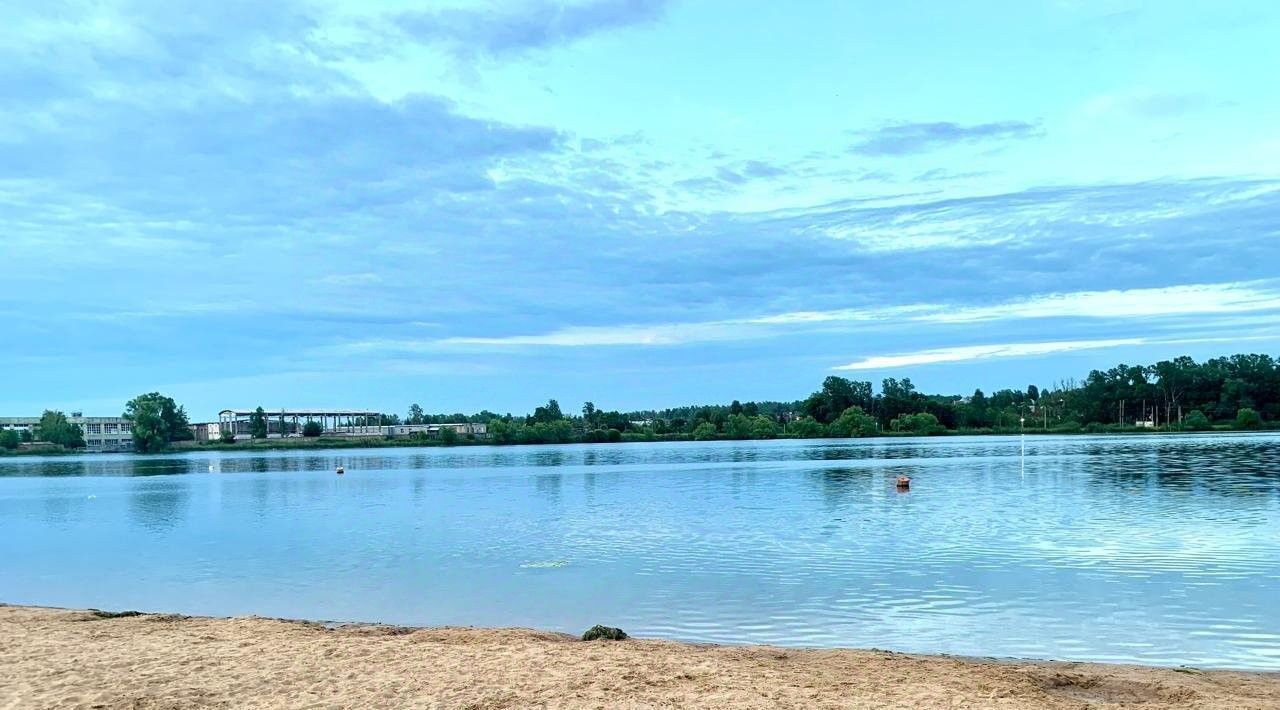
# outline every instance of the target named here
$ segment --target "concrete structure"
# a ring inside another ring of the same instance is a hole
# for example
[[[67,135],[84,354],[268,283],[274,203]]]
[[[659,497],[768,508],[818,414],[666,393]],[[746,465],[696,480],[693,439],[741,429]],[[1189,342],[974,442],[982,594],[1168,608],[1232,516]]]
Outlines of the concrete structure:
[[[305,424],[312,421],[320,423],[325,435],[348,436],[384,436],[384,427],[377,425],[381,413],[366,410],[310,409],[280,409],[276,410],[264,410],[268,428],[268,438],[285,438],[300,437]],[[206,440],[220,440],[224,431],[231,431],[237,440],[250,438],[250,419],[256,410],[250,409],[225,409],[220,412],[218,421],[204,425]]]
[[[77,411],[67,417],[71,424],[79,425],[82,429],[87,450],[94,452],[117,452],[133,450],[131,423],[122,417],[86,417]],[[39,423],[41,417],[0,417],[0,429],[6,429],[20,432],[27,431],[34,435],[36,427]]]
[[[303,429],[308,422],[320,423],[324,437],[359,438],[363,437],[396,438],[417,436],[435,439],[440,437],[443,430],[451,428],[461,439],[484,439],[488,437],[487,424],[466,422],[434,424],[419,424],[379,425],[381,415],[377,412],[362,410],[327,410],[314,409],[298,410],[288,409],[269,411],[264,409],[268,430],[268,438],[294,438],[303,436]],[[227,409],[220,412],[218,421],[193,424],[191,428],[196,441],[220,441],[224,431],[232,431],[237,441],[251,438],[249,421],[255,410]]]

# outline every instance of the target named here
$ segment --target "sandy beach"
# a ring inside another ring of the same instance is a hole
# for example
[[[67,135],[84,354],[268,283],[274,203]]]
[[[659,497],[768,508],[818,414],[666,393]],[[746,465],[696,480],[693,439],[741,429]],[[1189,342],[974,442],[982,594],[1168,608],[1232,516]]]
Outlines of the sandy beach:
[[[0,606],[0,708],[650,708],[1145,708],[1280,708],[1280,675],[1070,663],[989,661],[856,650],[814,650],[696,645],[653,640],[583,642],[567,635],[520,629],[415,629],[381,626],[330,627],[311,622],[250,618],[207,618],[160,615],[103,618],[89,611]]]

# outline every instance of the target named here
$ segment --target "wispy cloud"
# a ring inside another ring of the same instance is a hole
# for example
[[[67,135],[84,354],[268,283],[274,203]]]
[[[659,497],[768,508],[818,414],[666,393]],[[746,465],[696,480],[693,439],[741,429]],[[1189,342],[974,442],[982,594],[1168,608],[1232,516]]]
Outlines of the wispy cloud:
[[[669,0],[589,0],[577,3],[554,2],[550,0],[530,0],[523,2],[501,3],[486,9],[452,9],[401,14],[395,19],[401,30],[419,41],[445,43],[461,54],[469,54],[478,50],[493,56],[512,54],[572,42],[600,32],[651,22],[659,18],[669,4]]]
[[[873,108],[816,91],[804,102],[787,101],[786,80],[831,47],[745,14],[734,42],[801,37],[806,51],[781,55],[761,77],[779,81],[780,101],[765,101],[738,73],[755,68],[698,40],[721,30],[716,13],[675,11],[674,2],[627,0],[339,3],[233,1],[189,4],[104,0],[68,13],[64,3],[17,0],[0,9],[0,266],[5,278],[0,304],[10,336],[0,341],[0,362],[45,362],[5,388],[6,400],[36,403],[100,391],[105,370],[128,392],[219,370],[222,352],[253,352],[237,369],[266,378],[301,367],[351,372],[323,394],[358,401],[376,391],[391,402],[420,382],[433,392],[462,391],[448,376],[462,362],[494,369],[486,392],[469,385],[458,399],[482,406],[521,398],[531,374],[555,397],[590,378],[652,365],[681,396],[714,396],[766,378],[780,397],[808,386],[831,365],[863,356],[987,342],[1080,341],[1255,333],[1277,318],[1275,265],[1280,258],[1280,188],[1266,159],[1265,101],[1224,135],[1207,129],[1174,164],[1145,152],[1099,160],[1101,139],[1055,100],[1022,92],[994,118],[878,125],[868,115],[915,116],[956,77],[934,66],[913,97],[888,95]],[[968,155],[1041,135],[1041,115],[1056,144],[1029,162],[1013,152],[975,164]],[[1193,98],[1138,96],[1134,111],[1195,111]],[[799,30],[825,10],[799,8],[769,20]],[[1113,143],[1137,145],[1146,134],[1141,122],[1118,122]],[[1237,86],[1216,83],[1212,97],[1252,102],[1243,73]],[[649,393],[656,383],[615,378],[595,390]],[[79,370],[65,365],[68,352],[91,352],[104,367]],[[697,56],[707,57],[676,82],[662,78]],[[1095,83],[1075,87],[1086,97],[1108,89]],[[75,328],[57,328],[48,314],[75,320]],[[718,392],[705,384],[712,369],[724,380]],[[1176,88],[1171,73],[1143,80]],[[209,387],[204,400],[229,396],[225,387]],[[303,396],[283,385],[269,398]],[[1224,178],[1193,179],[1210,168]],[[875,160],[925,154],[928,160]]]
[[[754,317],[688,322],[565,327],[541,333],[488,336],[459,336],[434,339],[377,339],[345,343],[329,349],[334,352],[357,353],[380,352],[423,352],[453,350],[483,350],[517,348],[582,348],[671,346],[795,336],[817,327],[832,333],[832,328],[862,330],[876,326],[936,325],[1057,318],[1071,318],[1115,322],[1120,319],[1201,317],[1197,326],[1203,329],[1211,326],[1204,315],[1280,312],[1280,290],[1268,282],[1186,285],[1141,289],[1053,293],[982,306],[961,306],[950,303],[930,303],[843,309],[792,311]]]
[[[1105,318],[1132,318],[1280,310],[1280,292],[1269,282],[1200,284],[1153,288],[1046,294],[1001,304],[943,309],[917,318],[921,320],[956,323],[1012,319],[1066,317]]]
[[[841,371],[876,370],[935,364],[1022,357],[1031,357],[1078,351],[1142,345],[1147,346],[1181,346],[1207,344],[1235,344],[1262,342],[1274,342],[1278,336],[1275,330],[1263,329],[1253,334],[1240,334],[1212,337],[1150,338],[1127,338],[971,345],[926,349],[897,354],[873,356],[831,369]]]
[[[344,343],[322,349],[327,352],[351,354],[382,352],[436,352],[444,350],[483,350],[529,347],[571,348],[633,346],[670,346],[694,343],[739,340],[751,338],[751,332],[743,328],[743,322],[724,321],[720,322],[570,327],[539,334],[481,337],[460,336],[437,339],[376,339]]]
[[[1120,116],[1141,119],[1154,119],[1171,118],[1209,109],[1230,107],[1231,102],[1213,98],[1205,93],[1174,91],[1158,91],[1146,89],[1132,89],[1132,90],[1103,93],[1088,99],[1083,106],[1083,113],[1089,117]]]
[[[1063,341],[1031,343],[1012,343],[989,345],[975,345],[921,350],[913,352],[869,357],[833,368],[842,371],[877,370],[932,364],[1034,356],[1083,350],[1138,345],[1146,342],[1139,338]]]
[[[1038,124],[1013,120],[970,125],[946,122],[894,123],[872,130],[856,132],[862,138],[849,147],[850,152],[868,156],[895,156],[925,152],[954,145],[1004,140],[1025,139],[1040,136],[1042,132]]]
[[[371,272],[362,272],[358,273],[342,273],[330,274],[314,279],[313,283],[335,286],[371,286],[379,284],[383,282],[382,277],[375,273]]]

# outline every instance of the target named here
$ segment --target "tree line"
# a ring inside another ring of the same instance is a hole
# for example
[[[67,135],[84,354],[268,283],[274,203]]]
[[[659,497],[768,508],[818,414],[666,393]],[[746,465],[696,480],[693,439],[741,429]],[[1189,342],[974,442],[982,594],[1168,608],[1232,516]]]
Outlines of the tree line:
[[[502,444],[637,440],[805,438],[1012,432],[1202,431],[1215,428],[1260,429],[1280,420],[1280,362],[1266,354],[1241,354],[1199,362],[1185,356],[1146,365],[1121,365],[1105,370],[1093,370],[1083,381],[1067,380],[1043,387],[1031,383],[1024,389],[1000,389],[988,394],[979,388],[969,395],[924,393],[907,378],[885,378],[876,389],[871,382],[832,376],[806,398],[793,401],[732,402],[726,405],[695,405],[658,410],[608,411],[586,401],[579,412],[565,413],[554,399],[524,417],[485,411],[475,414],[428,414],[414,403],[405,418],[383,414],[384,423],[487,422],[490,442]]]
[[[1185,356],[1146,365],[1121,365],[1091,372],[1083,381],[1067,380],[1043,387],[1032,384],[1023,389],[1001,389],[986,395],[980,388],[969,395],[923,393],[907,378],[883,378],[877,391],[871,382],[832,376],[805,399],[675,407],[661,410],[607,411],[588,401],[577,411],[565,412],[554,398],[525,416],[491,412],[427,414],[419,404],[411,404],[406,415],[383,414],[354,422],[358,425],[437,424],[466,422],[487,424],[489,442],[500,444],[589,442],[644,440],[690,440],[847,437],[962,433],[1155,431],[1199,431],[1217,428],[1262,429],[1280,422],[1280,362],[1266,354],[1241,354],[1198,362]],[[123,415],[130,423],[136,452],[164,451],[172,442],[194,438],[186,412],[173,399],[153,391],[128,401]],[[84,432],[60,411],[47,410],[33,432],[0,431],[0,449],[16,449],[27,439],[49,442],[70,449],[84,447]],[[265,438],[274,422],[260,406],[249,419],[251,437]],[[320,424],[311,421],[297,433],[281,417],[278,431],[320,436]],[[441,443],[455,443],[460,437],[452,430],[441,431]]]

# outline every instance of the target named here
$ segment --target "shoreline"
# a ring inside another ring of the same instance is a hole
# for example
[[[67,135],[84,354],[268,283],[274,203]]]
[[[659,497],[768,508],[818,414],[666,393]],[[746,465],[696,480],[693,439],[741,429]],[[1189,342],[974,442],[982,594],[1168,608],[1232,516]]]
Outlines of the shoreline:
[[[1222,429],[1199,431],[1177,431],[1138,429],[1093,432],[1087,431],[952,431],[931,435],[903,433],[883,433],[873,436],[840,438],[836,437],[805,438],[780,435],[769,439],[726,439],[697,440],[687,436],[658,438],[626,438],[615,442],[575,441],[552,443],[496,443],[480,440],[447,444],[432,440],[390,439],[294,438],[282,440],[272,439],[233,444],[217,443],[179,443],[161,451],[142,453],[130,451],[92,452],[79,449],[51,451],[0,450],[0,458],[59,458],[92,455],[153,456],[206,452],[282,452],[296,450],[368,450],[392,448],[423,449],[465,449],[478,447],[517,448],[532,446],[606,445],[665,443],[739,443],[764,441],[859,441],[919,439],[926,440],[943,440],[956,437],[1004,437],[1031,436],[1035,437],[1120,436],[1154,437],[1163,436],[1220,436],[1280,433],[1280,429],[1266,428],[1257,430]]]
[[[424,628],[247,617],[215,618],[166,614],[98,615],[88,610],[0,605],[0,707],[369,707],[438,707],[507,708],[540,707],[755,707],[994,708],[1280,708],[1280,673],[908,654],[876,650],[791,648],[695,644],[653,639],[585,642],[565,634],[526,629]]]

